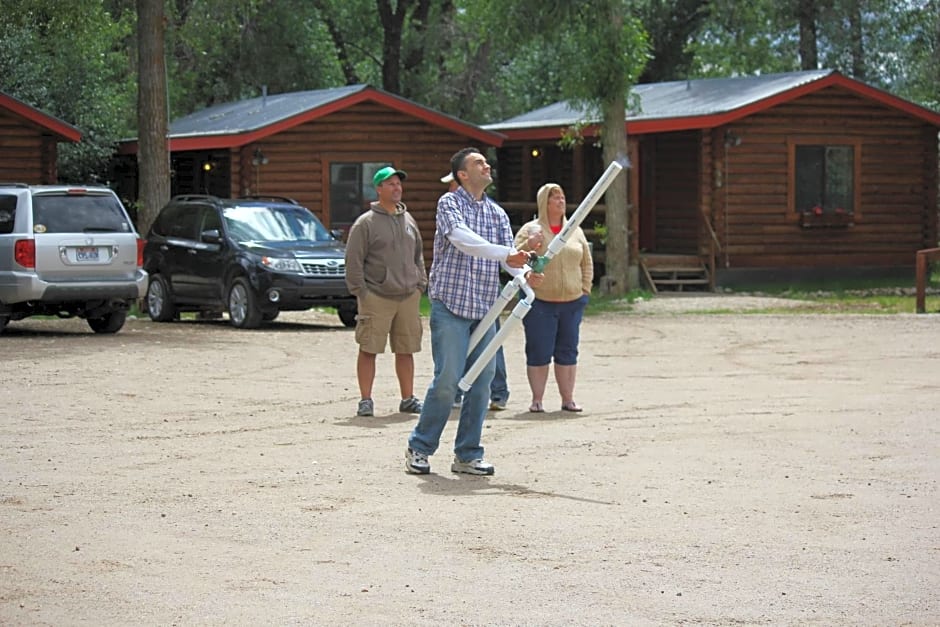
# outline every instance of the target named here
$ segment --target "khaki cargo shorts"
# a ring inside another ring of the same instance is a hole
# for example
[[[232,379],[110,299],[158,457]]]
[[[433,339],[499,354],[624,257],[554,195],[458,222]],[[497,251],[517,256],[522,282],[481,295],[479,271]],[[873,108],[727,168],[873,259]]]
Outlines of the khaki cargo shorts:
[[[396,354],[411,354],[420,352],[423,330],[419,312],[421,293],[416,290],[412,295],[403,300],[388,299],[365,290],[358,300],[358,310],[355,337],[361,351],[373,354],[384,353],[388,342],[391,346],[391,351]]]

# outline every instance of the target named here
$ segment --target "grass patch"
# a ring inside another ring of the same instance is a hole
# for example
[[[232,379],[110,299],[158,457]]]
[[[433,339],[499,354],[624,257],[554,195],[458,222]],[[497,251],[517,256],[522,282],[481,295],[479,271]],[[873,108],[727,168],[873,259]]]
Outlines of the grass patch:
[[[608,295],[601,294],[595,289],[592,293],[590,300],[585,312],[586,316],[629,310],[632,304],[640,300],[651,300],[654,296],[651,291],[638,289],[630,290],[626,295],[615,297]]]

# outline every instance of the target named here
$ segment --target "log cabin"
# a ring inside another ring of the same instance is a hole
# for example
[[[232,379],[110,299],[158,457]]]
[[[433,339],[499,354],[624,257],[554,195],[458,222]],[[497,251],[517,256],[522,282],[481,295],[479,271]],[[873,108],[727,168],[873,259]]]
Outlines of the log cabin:
[[[464,146],[476,146],[483,150],[500,145],[503,136],[367,85],[354,85],[337,88],[270,95],[211,107],[174,121],[170,126],[169,143],[171,154],[171,194],[209,194],[221,197],[272,195],[292,198],[313,212],[329,228],[345,231],[376,197],[372,181],[373,172],[389,164],[407,172],[403,200],[421,228],[428,262],[432,251],[437,199],[448,189],[439,179],[450,171],[450,157]],[[136,175],[132,167],[125,167],[121,193],[136,198]],[[120,154],[136,155],[137,141],[128,139],[120,145]]]
[[[82,133],[69,124],[0,91],[0,181],[33,184],[54,184],[58,182],[58,143],[63,142],[80,142]]]
[[[824,276],[845,270],[867,272],[898,271],[913,275],[917,250],[938,246],[938,113],[829,69],[750,77],[688,80],[634,86],[625,125],[631,167],[617,184],[627,185],[630,258],[638,276],[653,289],[707,289],[747,277]],[[573,207],[583,199],[605,167],[598,142],[598,118],[563,101],[484,127],[507,136],[497,151],[499,199],[517,224],[533,216],[536,190],[547,180],[562,184]],[[598,206],[583,224],[590,237],[592,224],[603,225],[605,207]],[[577,141],[560,142],[566,136]]]

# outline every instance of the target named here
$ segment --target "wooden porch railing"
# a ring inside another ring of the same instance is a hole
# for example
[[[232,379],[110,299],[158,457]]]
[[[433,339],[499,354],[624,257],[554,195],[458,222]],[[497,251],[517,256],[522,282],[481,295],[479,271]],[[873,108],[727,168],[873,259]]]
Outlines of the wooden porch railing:
[[[926,289],[926,285],[928,277],[928,267],[930,262],[940,260],[940,248],[932,248],[918,251],[915,258],[916,262],[916,313],[925,313]]]

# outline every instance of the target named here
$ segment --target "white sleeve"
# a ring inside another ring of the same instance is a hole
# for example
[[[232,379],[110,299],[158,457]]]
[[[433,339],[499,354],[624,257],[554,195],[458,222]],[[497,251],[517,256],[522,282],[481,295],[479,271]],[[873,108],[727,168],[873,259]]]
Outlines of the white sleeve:
[[[447,238],[457,249],[466,254],[477,257],[499,261],[503,269],[513,277],[528,270],[528,267],[518,268],[511,268],[506,263],[506,258],[517,250],[513,247],[491,243],[465,226],[460,225],[447,234]]]
[[[504,261],[515,249],[511,247],[492,243],[483,238],[465,226],[459,225],[446,235],[448,240],[460,251],[471,256],[500,261]]]

